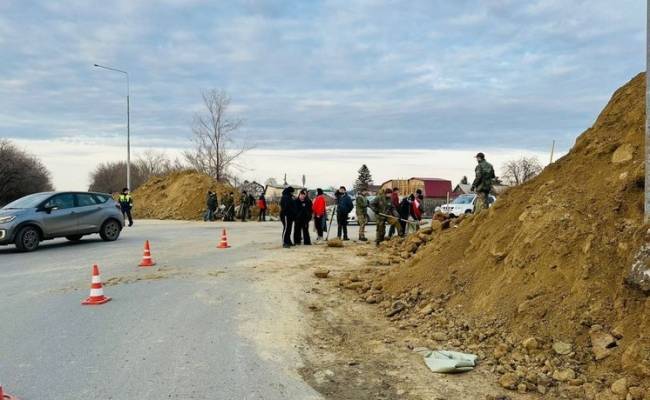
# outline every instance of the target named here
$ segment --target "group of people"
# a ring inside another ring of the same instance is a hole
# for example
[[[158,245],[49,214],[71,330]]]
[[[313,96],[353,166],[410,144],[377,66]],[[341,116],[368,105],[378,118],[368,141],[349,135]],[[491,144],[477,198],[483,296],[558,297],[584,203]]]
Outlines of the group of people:
[[[282,239],[283,247],[288,248],[297,245],[311,245],[311,238],[309,232],[309,226],[312,219],[317,233],[317,241],[323,240],[324,232],[327,232],[327,203],[325,195],[321,188],[317,189],[316,196],[312,202],[306,189],[302,189],[295,197],[295,189],[290,186],[283,190],[280,206],[280,216],[283,226]],[[342,186],[336,193],[336,202],[338,229],[337,238],[349,241],[347,230],[347,222],[349,214],[354,207],[352,200],[347,193],[346,188]]]
[[[367,241],[365,234],[368,221],[368,209],[373,210],[376,217],[376,245],[386,240],[386,224],[390,225],[388,239],[394,235],[405,236],[410,225],[418,231],[424,212],[424,195],[421,189],[400,198],[400,188],[382,189],[370,203],[367,191],[358,192],[354,202],[342,185],[335,194],[336,202],[337,239],[348,240],[348,223],[349,215],[355,208],[359,231],[359,241]],[[294,196],[295,189],[290,186],[285,188],[282,195],[280,216],[283,224],[282,241],[285,248],[301,244],[310,245],[309,224],[313,217],[317,235],[317,241],[323,239],[323,233],[327,228],[326,200],[322,189],[317,189],[317,195],[313,202],[309,198],[308,192],[304,189],[299,192],[298,197]],[[476,176],[471,188],[477,194],[476,211],[489,207],[488,199],[495,176],[493,166],[486,161],[484,153],[478,153],[475,158],[478,164],[475,170]]]
[[[369,206],[375,212],[377,223],[376,240],[377,246],[386,239],[386,224],[390,225],[388,236],[389,238],[397,233],[400,236],[404,236],[408,230],[408,226],[412,225],[414,230],[418,230],[423,216],[424,196],[422,190],[418,189],[413,193],[400,199],[400,191],[398,187],[380,190]]]
[[[265,197],[262,193],[256,201],[253,195],[243,191],[240,196],[239,203],[239,208],[236,207],[235,196],[234,192],[230,192],[222,198],[223,211],[221,216],[224,221],[235,221],[236,217],[245,222],[251,218],[251,207],[256,205],[259,210],[258,221],[266,221],[267,205]],[[212,191],[208,191],[206,199],[206,211],[204,215],[204,221],[213,221],[218,218],[219,201],[216,193]]]

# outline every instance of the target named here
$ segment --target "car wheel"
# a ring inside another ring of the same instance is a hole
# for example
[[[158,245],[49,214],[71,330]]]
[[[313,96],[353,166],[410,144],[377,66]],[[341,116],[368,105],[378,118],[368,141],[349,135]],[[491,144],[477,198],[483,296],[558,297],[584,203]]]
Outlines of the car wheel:
[[[66,239],[70,241],[77,242],[75,241],[80,241],[83,236],[84,235],[69,235],[71,236],[66,236]]]
[[[40,233],[35,227],[31,226],[27,226],[20,229],[17,234],[15,241],[16,248],[20,251],[24,252],[28,252],[36,250],[39,244],[40,240]]]
[[[105,241],[113,241],[117,240],[120,234],[121,228],[120,224],[116,220],[110,219],[103,224],[99,233],[101,238]]]

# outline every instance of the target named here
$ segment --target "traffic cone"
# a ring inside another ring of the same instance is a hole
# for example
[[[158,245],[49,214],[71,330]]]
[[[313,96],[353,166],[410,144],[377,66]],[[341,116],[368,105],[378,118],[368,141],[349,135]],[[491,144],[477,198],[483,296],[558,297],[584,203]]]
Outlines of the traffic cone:
[[[156,265],[151,256],[150,247],[150,245],[148,239],[145,243],[144,248],[144,254],[142,260],[139,265],[141,267],[150,267],[154,265]]]
[[[217,248],[226,249],[224,248],[229,248],[231,247],[228,243],[226,230],[225,227],[222,231],[221,241],[218,245]]]
[[[90,296],[86,300],[82,302],[82,305],[98,305],[103,304],[111,300],[111,297],[104,296],[103,292],[103,288],[100,275],[98,265],[93,265],[92,281],[91,285]]]

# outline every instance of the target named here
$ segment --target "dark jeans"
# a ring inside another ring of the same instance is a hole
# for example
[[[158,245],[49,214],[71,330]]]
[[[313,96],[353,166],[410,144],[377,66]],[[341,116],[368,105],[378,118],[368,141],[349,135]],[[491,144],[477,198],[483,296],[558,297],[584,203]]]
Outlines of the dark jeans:
[[[304,245],[310,245],[311,243],[309,232],[309,220],[305,221],[298,221],[298,219],[295,223],[294,232],[294,245],[300,245],[304,237]]]
[[[126,220],[127,217],[128,219],[129,223],[129,227],[133,225],[133,219],[131,213],[131,209],[129,208],[127,209],[122,209],[122,213]]]
[[[324,224],[324,216],[320,216],[322,217],[316,217],[314,218],[314,222],[316,229],[318,238],[322,238],[323,236],[324,228],[323,230]]]
[[[292,230],[294,222],[293,219],[287,216],[282,216],[283,231],[282,236],[283,234],[283,244],[286,245],[292,245],[291,238]]]
[[[258,221],[266,221],[266,209],[260,209],[259,218],[258,216]]]
[[[346,214],[337,214],[337,222],[338,226],[337,237],[339,238],[343,237],[344,239],[348,239],[348,233],[347,229],[348,221],[348,215]]]
[[[243,207],[242,205],[241,210],[241,215],[240,213],[241,221],[244,222],[245,222],[249,216],[250,215],[250,211],[248,207]]]
[[[216,209],[208,209],[204,215],[204,221],[214,221],[215,219],[215,215]]]

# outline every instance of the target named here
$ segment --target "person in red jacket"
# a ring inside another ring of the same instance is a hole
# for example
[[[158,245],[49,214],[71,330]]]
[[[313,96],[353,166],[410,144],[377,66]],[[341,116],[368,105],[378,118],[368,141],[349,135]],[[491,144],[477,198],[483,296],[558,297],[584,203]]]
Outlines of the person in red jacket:
[[[266,200],[264,196],[264,194],[261,194],[257,201],[257,206],[259,210],[259,214],[258,221],[262,222],[267,220],[266,219],[267,205]]]
[[[312,209],[313,210],[315,226],[317,231],[317,241],[323,240],[323,234],[325,222],[324,220],[326,212],[326,202],[325,197],[321,188],[317,188],[317,195],[313,202]]]

